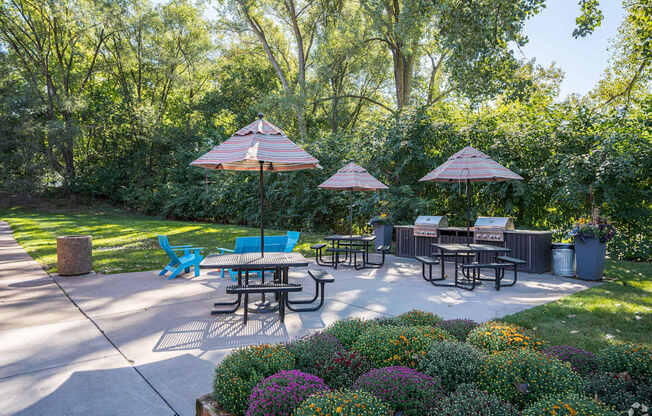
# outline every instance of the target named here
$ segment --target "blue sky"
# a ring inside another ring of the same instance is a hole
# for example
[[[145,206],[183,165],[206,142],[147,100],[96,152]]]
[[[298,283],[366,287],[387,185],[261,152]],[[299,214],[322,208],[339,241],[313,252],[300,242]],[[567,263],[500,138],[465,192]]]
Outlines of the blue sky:
[[[600,0],[600,7],[603,12],[604,18],[601,26],[591,35],[584,38],[574,39],[572,33],[579,10],[577,0],[547,0],[545,9],[525,23],[525,31],[530,41],[522,50],[524,57],[528,59],[535,58],[538,64],[548,66],[553,62],[564,71],[565,77],[561,87],[560,98],[564,98],[571,93],[584,94],[591,90],[602,77],[610,55],[608,49],[610,40],[616,36],[618,27],[622,21],[625,14],[620,0]]]

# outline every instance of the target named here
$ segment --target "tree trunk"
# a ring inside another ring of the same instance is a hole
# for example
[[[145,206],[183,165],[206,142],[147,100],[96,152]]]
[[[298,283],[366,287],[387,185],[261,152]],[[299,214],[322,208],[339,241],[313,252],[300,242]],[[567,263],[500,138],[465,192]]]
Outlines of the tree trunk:
[[[414,54],[405,54],[400,47],[391,48],[393,59],[396,96],[398,113],[402,112],[403,108],[409,105],[410,101],[414,63]]]

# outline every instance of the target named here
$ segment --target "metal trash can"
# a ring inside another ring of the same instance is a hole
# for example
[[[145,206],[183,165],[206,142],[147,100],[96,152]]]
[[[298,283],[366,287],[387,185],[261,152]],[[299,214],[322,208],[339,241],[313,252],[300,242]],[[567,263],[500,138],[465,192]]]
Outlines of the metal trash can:
[[[552,270],[555,275],[566,277],[575,277],[575,254],[574,245],[569,243],[552,243]]]

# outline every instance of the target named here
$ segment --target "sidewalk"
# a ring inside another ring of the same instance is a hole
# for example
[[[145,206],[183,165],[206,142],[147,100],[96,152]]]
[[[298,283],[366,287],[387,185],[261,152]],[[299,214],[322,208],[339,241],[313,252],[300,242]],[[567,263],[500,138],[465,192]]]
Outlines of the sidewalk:
[[[176,413],[129,363],[98,329],[67,297],[52,278],[17,244],[7,223],[0,221],[0,394],[3,404],[0,408],[0,415],[170,415]]]

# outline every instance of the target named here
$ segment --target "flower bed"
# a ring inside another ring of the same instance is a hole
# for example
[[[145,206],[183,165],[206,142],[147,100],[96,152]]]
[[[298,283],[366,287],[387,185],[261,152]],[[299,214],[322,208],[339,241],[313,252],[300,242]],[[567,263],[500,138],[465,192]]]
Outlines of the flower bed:
[[[353,390],[364,390],[373,394],[391,406],[394,411],[406,416],[420,416],[436,405],[443,395],[441,390],[439,381],[434,378],[407,367],[395,366],[375,369],[359,377],[353,386]]]
[[[616,410],[624,414],[644,414],[652,399],[652,356],[649,350],[636,345],[608,346],[595,355],[571,346],[553,346],[538,352],[539,342],[531,332],[516,326],[493,322],[476,327],[472,321],[460,320],[441,321],[435,315],[412,311],[397,317],[370,321],[350,320],[338,322],[324,331],[283,345],[259,345],[235,350],[218,365],[215,371],[213,402],[204,397],[197,401],[197,415],[216,416],[250,416],[267,415],[290,416],[375,416],[496,415],[516,416],[521,409],[524,416],[590,414],[609,416]]]

